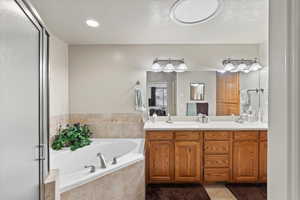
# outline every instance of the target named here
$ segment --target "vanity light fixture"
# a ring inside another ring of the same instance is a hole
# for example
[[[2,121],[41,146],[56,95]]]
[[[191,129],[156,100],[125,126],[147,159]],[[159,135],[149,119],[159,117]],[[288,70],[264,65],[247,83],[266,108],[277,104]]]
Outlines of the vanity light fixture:
[[[182,24],[190,25],[202,23],[206,22],[209,20],[213,19],[221,10],[223,6],[223,0],[177,0],[173,5],[170,10],[170,18],[176,22]]]
[[[95,28],[99,26],[99,22],[93,19],[90,19],[86,20],[86,22],[87,26]]]
[[[230,59],[223,60],[223,65],[224,69],[223,70],[227,72],[231,72],[233,73],[240,72],[247,73],[259,70],[263,68],[259,63],[257,59],[258,58],[252,59],[254,60],[248,59],[237,59],[233,60],[229,58]]]
[[[185,63],[184,59],[170,59],[172,58],[166,59],[160,59],[156,58],[153,62],[152,66],[151,67],[150,71],[155,72],[178,72],[178,73],[187,71],[188,68],[186,64]]]

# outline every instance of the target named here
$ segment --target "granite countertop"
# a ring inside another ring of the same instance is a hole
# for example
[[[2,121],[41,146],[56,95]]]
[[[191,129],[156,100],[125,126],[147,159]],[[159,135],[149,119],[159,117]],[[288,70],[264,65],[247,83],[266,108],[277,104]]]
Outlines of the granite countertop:
[[[144,124],[144,130],[148,131],[153,130],[159,131],[159,130],[163,131],[164,130],[268,130],[268,125],[267,123],[255,122],[249,122],[239,123],[232,121],[211,121],[207,123],[204,124],[196,121],[175,121],[172,123],[167,123],[164,121],[158,121],[154,122],[148,121]]]

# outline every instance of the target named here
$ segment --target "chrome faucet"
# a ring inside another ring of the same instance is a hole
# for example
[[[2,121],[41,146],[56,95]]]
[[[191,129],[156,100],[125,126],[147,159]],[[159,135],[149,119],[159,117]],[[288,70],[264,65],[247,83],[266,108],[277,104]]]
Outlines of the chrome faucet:
[[[171,116],[168,112],[167,117],[168,117],[166,123],[173,123],[172,120]]]
[[[90,173],[94,173],[96,171],[96,167],[93,165],[87,165],[83,168],[90,168]]]
[[[199,113],[198,116],[198,121],[202,123],[208,123],[208,116],[205,114]]]
[[[97,157],[99,157],[100,164],[100,168],[103,169],[107,168],[107,164],[103,155],[103,154],[99,152],[97,155]]]

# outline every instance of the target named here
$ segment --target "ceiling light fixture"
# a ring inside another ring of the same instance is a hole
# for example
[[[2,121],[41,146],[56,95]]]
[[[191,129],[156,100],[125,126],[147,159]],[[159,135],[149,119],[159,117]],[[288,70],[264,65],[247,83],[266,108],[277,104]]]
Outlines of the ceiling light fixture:
[[[237,59],[233,60],[229,58],[230,59],[223,60],[223,65],[224,69],[222,70],[229,72],[235,73],[237,72],[241,72],[248,73],[252,71],[256,71],[261,69],[263,68],[259,63],[257,59],[258,58],[252,59],[254,60],[248,59]],[[219,69],[218,72],[220,72]]]
[[[185,63],[184,59],[170,59],[172,58],[166,59],[160,59],[156,58],[153,62],[152,66],[150,71],[155,72],[178,72],[178,73],[187,71],[188,68],[186,64]]]
[[[89,20],[86,20],[86,24],[90,27],[93,27],[94,28],[99,26],[99,22],[95,20],[91,19],[87,19]]]
[[[209,20],[213,18],[220,12],[222,7],[223,7],[223,0],[177,0],[173,5],[171,8],[170,12],[170,16],[174,21],[182,24],[186,24],[190,25],[195,24],[207,22]]]

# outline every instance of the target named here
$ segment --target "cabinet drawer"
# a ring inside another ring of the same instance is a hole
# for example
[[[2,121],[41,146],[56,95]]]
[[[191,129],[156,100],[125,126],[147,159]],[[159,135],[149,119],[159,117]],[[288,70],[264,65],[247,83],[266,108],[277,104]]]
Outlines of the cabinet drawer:
[[[172,140],[173,138],[173,133],[171,132],[154,132],[150,131],[152,132],[147,132],[147,136],[146,138],[150,140]]]
[[[204,147],[205,153],[208,154],[224,154],[229,153],[230,149],[230,142],[228,141],[206,141]]]
[[[200,138],[199,132],[176,132],[175,135],[175,139],[178,140],[199,140]]]
[[[257,140],[258,138],[258,133],[260,132],[256,131],[241,131],[239,132],[234,132],[234,139],[237,140]]]
[[[220,167],[218,168],[224,167],[222,168],[229,167],[230,160],[229,159],[229,155],[205,155],[204,162],[204,167],[213,167],[217,168]]]
[[[205,132],[204,135],[205,140],[229,140],[230,138],[231,132],[221,131],[212,131],[208,132]]]
[[[230,181],[230,172],[229,168],[213,168],[209,169],[204,169],[204,181],[207,182],[223,182]]]
[[[265,141],[267,140],[268,136],[267,135],[267,131],[260,131],[260,140]]]

